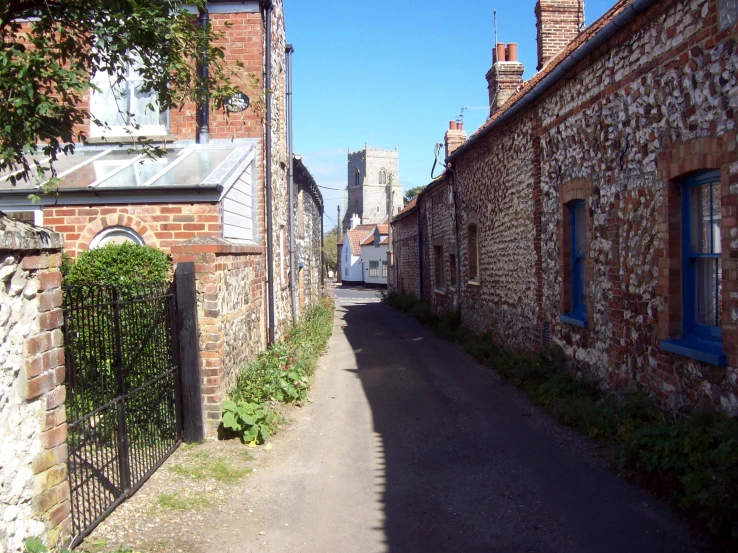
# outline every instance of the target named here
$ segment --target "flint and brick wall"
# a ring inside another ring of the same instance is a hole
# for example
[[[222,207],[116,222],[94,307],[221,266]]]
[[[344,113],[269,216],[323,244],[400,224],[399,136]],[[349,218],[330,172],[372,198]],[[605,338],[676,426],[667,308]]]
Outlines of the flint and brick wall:
[[[298,273],[297,279],[298,309],[302,309],[319,298],[322,286],[321,276],[322,272],[322,216],[320,204],[309,189],[296,183],[295,187],[297,191],[295,204],[296,215],[293,220],[297,222],[295,237],[296,253],[295,257],[298,264],[302,262],[304,265],[301,269],[297,269]]]
[[[736,25],[719,31],[717,0],[666,0],[655,4],[583,61],[536,102],[474,144],[455,160],[460,220],[462,322],[477,331],[486,331],[510,348],[527,350],[540,347],[548,329],[551,344],[562,349],[576,373],[596,378],[608,390],[636,384],[648,390],[661,405],[670,409],[714,408],[735,416],[738,410],[738,154],[736,110],[738,106],[738,54]],[[722,222],[722,334],[727,366],[715,366],[660,349],[661,340],[680,337],[682,326],[681,253],[681,180],[692,172],[713,169],[720,170]],[[571,301],[567,290],[566,243],[570,238],[565,214],[569,201],[583,199],[586,205],[588,329],[559,321]],[[473,222],[479,229],[480,283],[469,283],[467,229]],[[423,264],[432,263],[432,249],[428,249]]]
[[[7,219],[0,214],[0,522],[0,553],[19,553],[24,551],[23,542],[30,537],[39,537],[51,547],[71,533],[70,489],[67,474],[67,460],[63,338],[61,328],[63,322],[60,266],[62,239],[60,235]]]
[[[738,106],[738,50],[730,31],[718,32],[717,1],[671,1],[658,4],[612,41],[606,55],[592,59],[540,105],[542,161],[541,165],[543,288],[543,317],[552,323],[552,338],[582,369],[613,389],[635,381],[650,390],[661,403],[675,410],[698,404],[738,413],[738,310],[736,263],[738,246],[735,242],[738,171],[735,110]],[[660,340],[678,337],[681,331],[681,197],[679,180],[693,171],[721,169],[723,260],[723,350],[728,358],[728,367],[717,367],[661,350]],[[591,194],[585,194],[588,212],[588,330],[556,322],[562,291],[560,258],[553,253],[563,245],[555,229],[562,227],[562,190],[575,181],[591,183]]]
[[[392,223],[393,257],[389,272],[388,285],[389,289],[401,293],[411,294],[418,298],[420,297],[420,280],[419,273],[417,212],[414,209]]]
[[[423,299],[429,302],[433,309],[439,314],[456,308],[456,287],[452,286],[449,259],[449,255],[456,255],[454,204],[449,197],[449,190],[450,182],[448,177],[437,181],[428,186],[418,198],[421,214],[421,229],[426,238],[423,243],[424,267],[424,281],[430,284],[423,289]],[[443,250],[442,265],[439,270],[443,273],[443,285],[436,281],[436,265],[435,248],[440,246]]]
[[[466,155],[456,163],[460,223],[459,230],[461,277],[461,310],[463,323],[478,331],[488,332],[512,349],[526,349],[540,342],[541,329],[536,294],[538,286],[536,271],[536,230],[534,222],[534,167],[535,155],[533,114],[527,113],[514,123],[478,145],[473,154]],[[479,282],[471,282],[469,268],[468,227],[476,224],[479,253]]]
[[[274,2],[271,33],[272,37],[272,121],[265,125],[265,132],[270,132],[272,136],[272,157],[271,161],[272,183],[273,229],[275,290],[276,304],[275,337],[278,342],[291,322],[291,301],[289,285],[290,260],[289,249],[289,223],[288,180],[289,160],[286,129],[286,106],[285,102],[286,84],[286,39],[282,1]],[[280,239],[282,244],[280,253]]]
[[[221,405],[229,390],[235,383],[238,372],[266,348],[266,269],[264,248],[254,246],[235,246],[221,239],[199,238],[171,249],[175,263],[188,261],[195,263],[201,381],[206,432],[209,437],[214,437],[221,415]]]

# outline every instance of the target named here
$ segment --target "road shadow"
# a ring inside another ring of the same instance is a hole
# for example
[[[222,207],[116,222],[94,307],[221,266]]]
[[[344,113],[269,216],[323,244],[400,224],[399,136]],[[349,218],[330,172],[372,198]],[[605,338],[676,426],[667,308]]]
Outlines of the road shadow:
[[[354,351],[356,368],[347,368],[358,376],[372,410],[374,430],[382,439],[385,469],[375,476],[382,486],[387,550],[391,553],[427,552],[664,553],[706,551],[664,505],[642,490],[632,487],[595,456],[597,445],[558,425],[513,388],[470,359],[459,348],[436,337],[413,318],[379,304],[345,305],[341,328]]]

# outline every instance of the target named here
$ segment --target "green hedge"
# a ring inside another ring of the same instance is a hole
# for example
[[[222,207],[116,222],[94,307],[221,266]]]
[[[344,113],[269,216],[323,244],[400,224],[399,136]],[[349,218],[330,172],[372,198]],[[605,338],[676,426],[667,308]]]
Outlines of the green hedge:
[[[64,267],[64,273],[63,286],[105,284],[126,287],[143,284],[159,283],[170,281],[172,277],[172,268],[169,256],[160,250],[149,246],[143,246],[127,242],[119,244],[111,244],[98,248],[82,252],[75,261]]]

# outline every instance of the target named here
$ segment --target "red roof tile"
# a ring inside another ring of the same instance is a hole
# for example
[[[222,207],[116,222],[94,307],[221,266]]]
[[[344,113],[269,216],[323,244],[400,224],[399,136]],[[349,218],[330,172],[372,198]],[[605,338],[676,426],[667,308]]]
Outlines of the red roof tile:
[[[351,251],[353,255],[360,255],[361,250],[360,249],[361,242],[369,235],[373,235],[373,232],[376,225],[357,225],[356,227],[347,231],[346,236],[349,240]]]
[[[395,221],[400,218],[403,217],[410,212],[415,209],[417,201],[417,196],[411,200],[391,221]]]

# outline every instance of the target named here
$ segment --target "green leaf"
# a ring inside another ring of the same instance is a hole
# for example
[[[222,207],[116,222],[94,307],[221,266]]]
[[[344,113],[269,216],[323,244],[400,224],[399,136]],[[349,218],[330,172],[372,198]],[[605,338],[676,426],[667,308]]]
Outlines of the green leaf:
[[[24,545],[27,553],[46,553],[48,550],[40,539],[36,537],[32,537],[25,540]]]
[[[256,440],[258,436],[258,428],[256,427],[252,427],[245,431],[243,437],[244,441],[248,442],[252,442]]]
[[[232,430],[237,431],[241,430],[242,426],[238,421],[237,417],[231,412],[227,412],[223,414],[222,421],[224,427]]]
[[[228,410],[232,411],[236,409],[236,405],[233,401],[229,400],[225,400],[222,404],[222,408],[224,411]]]
[[[257,416],[248,415],[247,416],[243,416],[242,415],[241,420],[245,426],[253,426],[257,421]]]
[[[263,440],[266,440],[271,437],[271,433],[267,424],[261,424],[260,427],[261,433]]]

